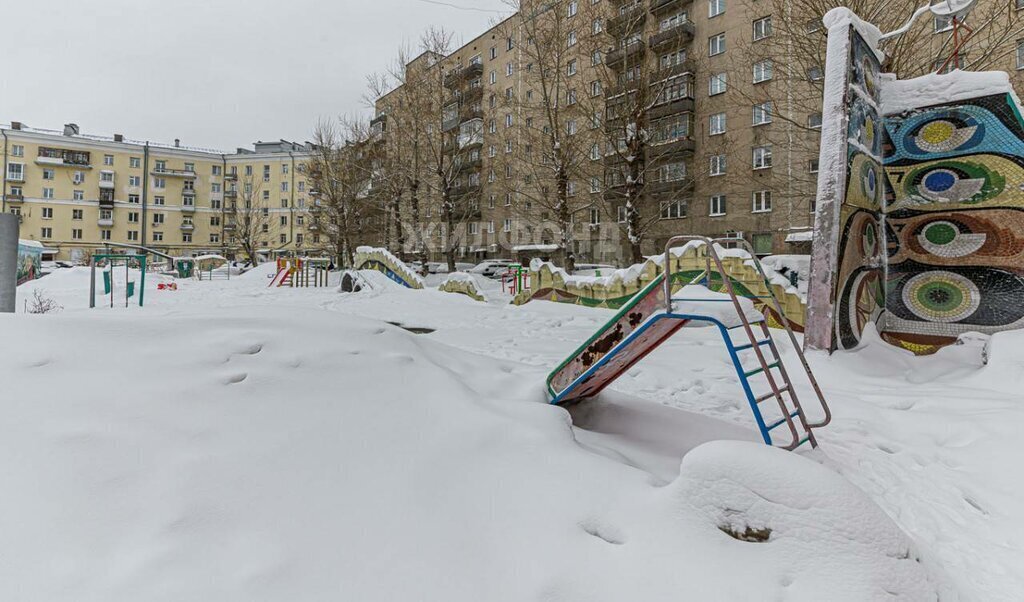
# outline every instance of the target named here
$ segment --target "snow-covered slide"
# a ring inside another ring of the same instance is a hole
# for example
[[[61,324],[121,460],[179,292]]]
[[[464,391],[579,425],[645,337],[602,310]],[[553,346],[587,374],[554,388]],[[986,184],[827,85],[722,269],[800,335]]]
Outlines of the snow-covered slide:
[[[665,269],[619,310],[617,314],[548,375],[547,384],[552,404],[575,402],[596,395],[679,330],[689,326],[716,326],[721,333],[765,444],[793,449],[807,442],[816,445],[813,429],[827,424],[830,420],[828,407],[788,324],[784,323],[824,412],[824,418],[815,423],[809,422],[801,406],[763,314],[756,310],[750,299],[737,296],[729,277],[722,278],[724,292],[712,291],[712,261],[720,274],[725,274],[714,240],[695,236],[673,237],[666,246]],[[702,240],[707,248],[707,268],[702,274],[673,294],[669,274],[671,245],[676,242]],[[742,355],[745,351],[757,359],[753,366],[745,368]],[[784,427],[790,435],[777,441],[773,432]],[[777,402],[763,409],[762,404],[770,400]],[[757,263],[761,276],[767,279],[761,266]],[[737,339],[732,338],[735,331],[741,332]]]

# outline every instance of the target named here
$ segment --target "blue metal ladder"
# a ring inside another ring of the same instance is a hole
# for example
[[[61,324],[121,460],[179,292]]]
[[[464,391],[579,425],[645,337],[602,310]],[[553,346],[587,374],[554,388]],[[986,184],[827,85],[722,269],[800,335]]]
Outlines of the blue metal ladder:
[[[814,424],[808,420],[764,316],[754,320],[748,319],[716,249],[716,243],[727,240],[688,235],[672,237],[666,244],[664,274],[670,274],[670,250],[673,243],[684,241],[699,241],[705,243],[707,267],[702,275],[704,286],[711,290],[712,261],[721,277],[724,291],[730,298],[717,301],[733,303],[740,321],[738,325],[728,326],[715,319],[692,317],[713,323],[719,328],[762,437],[766,444],[793,450],[806,443],[817,446],[813,429],[823,427],[831,421],[831,412],[788,320],[773,292],[772,285],[749,243],[740,239],[727,239],[728,243],[743,244],[769,294],[755,298],[768,300],[778,316],[802,365],[824,414],[824,418]],[[675,315],[672,305],[673,301],[687,301],[672,297],[670,278],[666,277],[664,285],[668,314]],[[774,431],[782,427],[789,431],[789,442],[784,445],[778,443]],[[740,353],[752,351],[757,361],[755,366],[746,367]],[[756,389],[751,379],[762,375],[768,390]],[[762,405],[774,399],[777,409],[767,413],[762,409]],[[741,329],[742,335],[738,341],[733,339],[732,333]],[[709,299],[694,299],[705,303]]]

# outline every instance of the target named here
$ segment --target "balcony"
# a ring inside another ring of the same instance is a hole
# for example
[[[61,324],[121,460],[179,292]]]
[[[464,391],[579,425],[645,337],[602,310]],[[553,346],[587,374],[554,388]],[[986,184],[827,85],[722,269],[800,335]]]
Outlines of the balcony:
[[[685,74],[694,72],[696,68],[694,62],[691,60],[687,60],[665,68],[659,69],[654,76],[654,80],[658,81]]]
[[[312,222],[314,223],[310,223],[307,227],[307,230],[311,232],[318,232],[322,229],[321,228],[318,223]]]
[[[694,183],[692,178],[684,178],[679,180],[665,181],[648,181],[644,187],[644,191],[650,194],[655,194],[672,193],[676,195],[681,192],[689,191],[693,187]]]
[[[97,221],[98,227],[102,227],[107,228],[114,226],[114,221],[113,217],[100,217]]]
[[[226,231],[235,231],[237,228],[237,224],[233,222],[227,222],[223,225],[223,229]]]
[[[184,188],[182,192],[183,196],[186,197],[194,198],[196,195],[196,190],[193,188]]]
[[[656,105],[649,110],[648,114],[648,118],[652,120],[675,114],[694,111],[694,99],[691,97],[678,97],[667,102]]]
[[[469,171],[478,170],[482,167],[482,158],[478,157],[474,159],[456,160],[454,167],[458,173],[461,173]]]
[[[237,174],[235,173],[227,173],[223,176],[225,181],[237,181]]]
[[[646,10],[645,3],[642,2],[619,12],[620,13],[608,19],[606,28],[609,33],[616,36],[637,31],[642,31],[646,18]]]
[[[443,85],[447,88],[454,88],[464,81],[468,81],[482,76],[483,72],[483,67],[482,63],[473,63],[464,68],[452,70],[444,76]]]
[[[652,144],[647,147],[646,157],[648,162],[656,158],[674,156],[686,154],[693,154],[695,146],[693,139],[687,138],[681,138],[673,141],[657,144]]]
[[[464,207],[458,206],[453,209],[453,215],[458,219],[482,219],[482,211],[479,206],[469,205],[471,206]]]
[[[198,174],[193,170],[184,170],[172,169],[164,167],[154,167],[151,173],[156,176],[192,178],[196,178]]]
[[[229,204],[225,204],[224,209],[225,212],[230,213],[235,213],[237,210],[237,206],[234,202]]]
[[[180,226],[180,230],[184,232],[190,232],[194,231],[195,227],[192,222],[182,222]]]
[[[98,201],[101,208],[112,209],[114,205],[114,196],[112,190],[105,190],[101,189]]]
[[[466,105],[461,108],[460,115],[462,122],[470,121],[476,119],[483,119],[483,110],[481,106]]]
[[[238,194],[237,190],[228,190],[224,192],[224,198],[227,199],[236,199],[238,195]],[[312,190],[311,193],[312,195]]]
[[[656,51],[668,48],[677,45],[690,43],[693,39],[694,35],[694,25],[688,22],[682,23],[656,34],[651,37],[649,43],[651,49]]]
[[[23,183],[25,180],[24,170],[21,174],[16,174],[8,173],[6,180],[9,182],[19,183]]]
[[[24,195],[21,193],[8,193],[6,197],[7,202],[13,202],[20,203],[24,202]]]
[[[112,175],[110,180],[100,178],[102,179],[99,182],[99,188],[102,189],[113,190],[115,186],[115,183]]]
[[[691,3],[692,0],[651,0],[650,11],[653,14],[657,15],[680,9],[686,5]]]
[[[89,152],[46,147],[38,147],[38,155],[35,161],[39,165],[62,166],[74,167],[81,169],[91,169]]]
[[[183,204],[180,209],[182,213],[195,213],[196,209],[194,205],[195,204]]]
[[[610,68],[616,69],[622,66],[629,58],[631,64],[637,62],[636,58],[642,55],[646,49],[645,45],[641,42],[634,42],[622,48],[610,50],[607,55],[606,62]]]
[[[441,128],[443,132],[447,132],[458,128],[460,121],[458,114],[447,119],[442,122],[442,126]]]

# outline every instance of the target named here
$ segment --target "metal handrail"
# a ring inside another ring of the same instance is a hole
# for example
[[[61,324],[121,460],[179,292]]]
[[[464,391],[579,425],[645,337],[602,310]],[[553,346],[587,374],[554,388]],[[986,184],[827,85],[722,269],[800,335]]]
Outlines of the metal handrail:
[[[789,322],[775,294],[765,272],[750,243],[743,239],[727,238],[713,238],[696,235],[677,235],[666,241],[663,274],[666,311],[672,313],[671,274],[671,250],[674,243],[685,241],[701,241],[706,248],[706,283],[711,286],[711,264],[713,260],[737,312],[749,341],[779,406],[782,416],[790,430],[793,439],[786,449],[795,449],[801,442],[780,389],[763,354],[741,304],[716,248],[718,242],[728,242],[742,245],[752,260],[767,289],[773,306],[791,340],[825,415],[824,420],[814,424],[809,424],[773,339],[768,331],[766,322],[761,322],[773,353],[778,360],[778,368],[783,381],[787,383],[798,416],[812,446],[817,446],[812,429],[827,425],[831,420],[831,412]]]

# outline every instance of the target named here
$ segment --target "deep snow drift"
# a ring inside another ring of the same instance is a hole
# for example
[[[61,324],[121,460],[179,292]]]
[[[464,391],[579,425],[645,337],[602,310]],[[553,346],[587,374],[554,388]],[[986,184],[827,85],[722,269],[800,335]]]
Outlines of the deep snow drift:
[[[0,330],[10,342],[0,350],[5,388],[0,440],[5,495],[0,500],[0,535],[10,548],[0,559],[0,599],[30,600],[736,600],[1013,599],[1021,585],[1021,482],[1011,476],[1022,446],[1019,394],[1024,338],[1013,332],[995,337],[990,365],[979,369],[970,350],[955,349],[931,358],[915,358],[874,341],[857,353],[811,357],[837,414],[833,425],[821,431],[822,450],[804,457],[759,445],[731,366],[713,332],[690,329],[647,358],[600,399],[565,410],[544,403],[545,373],[608,318],[610,311],[540,302],[514,307],[477,303],[462,295],[389,288],[345,296],[332,289],[268,289],[266,275],[256,271],[228,281],[181,282],[178,291],[147,290],[147,308],[86,309],[88,278],[67,269],[22,288],[20,295],[39,287],[66,307],[60,314],[0,316]],[[432,334],[414,335],[402,327],[432,329]]]

